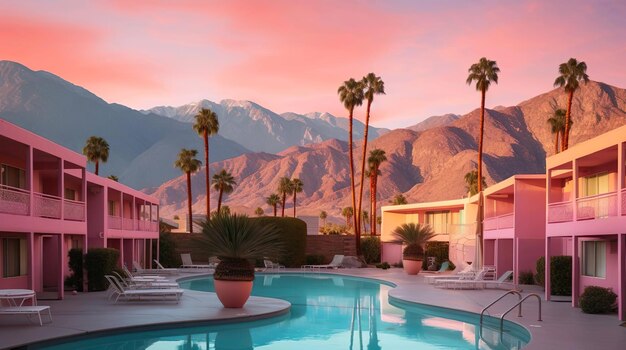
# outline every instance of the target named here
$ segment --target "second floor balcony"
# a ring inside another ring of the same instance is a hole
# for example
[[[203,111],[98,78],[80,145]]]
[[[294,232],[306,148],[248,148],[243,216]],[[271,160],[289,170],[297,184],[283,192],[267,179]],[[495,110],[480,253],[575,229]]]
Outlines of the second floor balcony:
[[[626,189],[611,192],[579,198],[574,201],[567,201],[552,203],[548,204],[548,223],[570,222],[574,220],[574,212],[576,212],[576,221],[598,219],[626,215]],[[618,203],[621,202],[621,214],[618,210]]]
[[[485,218],[483,222],[483,229],[486,231],[491,230],[506,229],[514,227],[514,222],[515,218],[514,213],[509,213],[502,215],[493,217]]]
[[[155,232],[159,230],[158,222],[145,220],[139,220],[128,218],[123,218],[118,216],[108,215],[108,228],[117,230],[138,231]]]
[[[61,219],[73,221],[85,221],[85,203],[80,201],[74,201],[51,195],[26,190],[10,186],[2,185],[0,188],[0,212],[9,214],[25,216],[33,216],[45,218],[61,220]],[[31,210],[31,199],[32,201],[32,213]]]

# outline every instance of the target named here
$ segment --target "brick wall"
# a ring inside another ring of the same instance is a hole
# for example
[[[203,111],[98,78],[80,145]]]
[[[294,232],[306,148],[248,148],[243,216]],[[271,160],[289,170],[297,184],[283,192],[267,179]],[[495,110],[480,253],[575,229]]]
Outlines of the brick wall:
[[[355,236],[326,235],[307,235],[306,255],[323,255],[328,263],[331,261],[334,255],[356,256]]]

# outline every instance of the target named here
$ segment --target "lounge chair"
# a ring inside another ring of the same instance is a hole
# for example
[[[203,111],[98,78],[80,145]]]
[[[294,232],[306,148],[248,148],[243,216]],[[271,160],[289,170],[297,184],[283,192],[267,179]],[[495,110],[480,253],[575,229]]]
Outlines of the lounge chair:
[[[269,269],[272,270],[277,269],[275,270],[280,270],[281,268],[285,268],[285,266],[281,264],[277,263],[274,262],[268,259],[264,259],[264,265],[265,267],[263,271],[265,271]]]
[[[156,271],[157,273],[172,274],[176,274],[180,271],[176,268],[166,268],[157,260],[155,259],[153,260],[157,267],[158,268],[151,271]]]
[[[344,255],[335,255],[333,259],[329,264],[317,265],[302,265],[301,268],[304,269],[313,269],[311,270],[324,268],[326,269],[331,268],[336,269],[341,267],[344,257]]]
[[[513,272],[514,271],[510,270],[502,274],[497,280],[493,281],[484,281],[483,284],[483,288],[487,288],[490,286],[495,286],[495,288],[499,288],[503,286],[504,285],[508,285],[512,283],[512,282],[507,281],[513,277]]]
[[[110,282],[110,287],[113,291],[112,295],[108,298],[114,298],[116,303],[120,298],[124,298],[128,300],[140,300],[147,297],[153,299],[166,300],[171,297],[175,298],[177,304],[185,290],[179,288],[157,289],[125,289],[115,276],[109,275],[105,275],[105,278]]]
[[[168,288],[180,288],[179,284],[175,282],[169,282],[162,280],[147,280],[138,278],[132,279],[126,279],[121,276],[118,272],[114,271],[112,273],[116,276],[118,280],[125,288],[130,289],[149,289],[153,288],[157,289]]]
[[[435,271],[428,271],[426,270],[420,272],[424,273],[431,273],[438,274],[447,271],[449,267],[449,263],[450,262],[447,261],[443,262],[439,270]]]
[[[36,305],[23,305],[21,306],[12,306],[6,307],[0,306],[0,315],[27,315],[29,320],[31,316],[37,314],[40,326],[44,325],[42,321],[41,313],[47,310],[50,323],[52,322],[52,318],[51,313],[50,306]]]
[[[139,262],[133,261],[133,267],[137,274],[143,275],[144,274],[153,274],[157,275],[168,274],[174,274],[178,273],[178,269],[169,269],[163,268],[161,265],[161,268],[153,269],[145,269],[138,263]]]
[[[216,268],[219,264],[221,261],[218,257],[215,256],[209,257],[208,263],[209,261],[209,266],[212,268]]]
[[[182,263],[181,268],[188,269],[213,269],[216,267],[210,264],[205,265],[199,264],[195,264],[192,262],[191,255],[188,253],[184,253],[180,255]]]
[[[463,279],[448,279],[438,280],[434,283],[436,287],[441,287],[450,289],[481,289],[485,287],[484,282],[487,281],[493,281],[495,274],[495,266],[484,266],[475,277],[471,279],[467,278]]]
[[[458,271],[454,272],[450,274],[442,273],[438,275],[426,275],[424,278],[428,284],[434,284],[437,280],[446,279],[470,279],[475,278],[476,272],[472,270],[472,265],[467,265],[466,267],[461,269],[457,268]]]
[[[134,280],[141,279],[148,280],[146,279],[155,280],[163,280],[167,278],[161,275],[152,275],[137,273],[139,274],[135,275],[124,265],[123,264],[122,269],[129,279]]]

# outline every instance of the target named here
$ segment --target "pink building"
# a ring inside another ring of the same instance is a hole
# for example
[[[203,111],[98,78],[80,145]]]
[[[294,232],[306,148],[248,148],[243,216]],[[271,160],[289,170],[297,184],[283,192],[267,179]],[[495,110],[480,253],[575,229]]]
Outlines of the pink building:
[[[158,246],[158,202],[155,197],[148,196],[111,180],[98,177],[86,171],[86,158],[81,155],[5,121],[0,121],[0,288],[23,288],[35,290],[40,298],[64,298],[63,283],[69,272],[67,265],[67,252],[73,248],[80,248],[85,251],[90,247],[111,247],[119,249],[121,254],[120,263],[132,263],[133,259],[146,263],[151,258],[149,249],[155,241]]]
[[[626,212],[625,160],[626,126],[573,146],[566,151],[550,157],[546,160],[547,180],[546,268],[549,275],[549,257],[557,255],[572,255],[572,305],[577,306],[580,295],[586,287],[592,285],[612,288],[618,296],[619,318],[624,321],[626,314]],[[546,300],[551,296],[550,278],[546,275]]]

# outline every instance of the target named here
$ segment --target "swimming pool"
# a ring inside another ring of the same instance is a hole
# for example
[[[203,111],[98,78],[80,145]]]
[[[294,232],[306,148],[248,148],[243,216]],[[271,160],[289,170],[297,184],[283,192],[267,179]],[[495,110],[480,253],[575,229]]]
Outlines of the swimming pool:
[[[433,307],[418,306],[414,304],[388,301],[388,292],[394,286],[375,280],[327,274],[282,274],[257,274],[252,295],[279,298],[291,302],[292,306],[289,314],[264,320],[218,325],[176,328],[161,330],[124,333],[72,341],[43,348],[48,349],[147,349],[152,350],[171,349],[192,350],[225,349],[233,350],[254,349],[280,350],[285,349],[368,349],[521,349],[531,337],[522,327],[507,322],[502,338],[497,327],[483,326],[482,333],[477,325],[477,316]],[[213,291],[213,281],[211,277],[200,277],[180,282],[183,288],[202,291]]]

